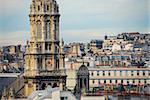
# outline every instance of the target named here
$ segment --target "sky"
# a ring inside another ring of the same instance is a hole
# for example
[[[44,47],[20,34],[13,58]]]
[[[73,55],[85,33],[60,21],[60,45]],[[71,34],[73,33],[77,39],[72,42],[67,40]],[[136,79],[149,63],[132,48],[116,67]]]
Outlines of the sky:
[[[88,42],[92,39],[102,39],[106,35],[115,35],[124,32],[133,32],[150,33],[150,0],[57,0],[57,1],[59,5],[61,17],[60,18],[60,38],[63,38],[66,43],[73,42]],[[29,10],[29,6],[31,2],[31,0],[0,0],[0,46],[5,45],[22,44],[26,44],[26,41],[30,39],[29,28],[29,16],[28,18]]]

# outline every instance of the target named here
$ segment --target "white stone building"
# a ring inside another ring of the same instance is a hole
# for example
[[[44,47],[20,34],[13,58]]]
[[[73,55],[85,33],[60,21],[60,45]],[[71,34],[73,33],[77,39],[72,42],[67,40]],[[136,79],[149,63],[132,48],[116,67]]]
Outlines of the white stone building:
[[[150,68],[108,68],[110,67],[106,68],[104,67],[102,68],[89,68],[90,76],[90,87],[95,87],[105,84],[115,85],[120,84],[126,85],[128,84],[139,85],[143,85],[150,84]]]
[[[46,90],[43,90],[35,91],[29,96],[27,100],[76,100],[75,96],[70,92],[68,91],[60,91],[60,89],[58,88],[51,88],[49,85]]]
[[[103,66],[105,67],[88,67],[90,75],[89,78],[90,78],[89,82],[90,88],[102,86],[106,85],[110,85],[115,86],[116,84],[116,86],[120,84],[126,85],[130,84],[131,85],[135,85],[139,86],[138,85],[142,86],[150,84],[150,68],[112,68],[108,66]],[[67,68],[66,73],[68,76],[66,82],[67,82],[66,84],[68,89],[73,90],[76,84],[76,80],[77,76],[76,77],[77,70],[75,69],[68,69]]]

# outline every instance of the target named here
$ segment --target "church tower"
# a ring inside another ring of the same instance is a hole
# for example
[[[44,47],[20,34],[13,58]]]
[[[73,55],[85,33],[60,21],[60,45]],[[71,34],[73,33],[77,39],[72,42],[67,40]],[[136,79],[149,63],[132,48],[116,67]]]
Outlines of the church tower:
[[[30,7],[30,12],[29,16],[30,22],[30,39],[27,43],[25,58],[25,96],[27,96],[34,91],[37,90],[45,89],[47,85],[51,85],[53,87],[59,87],[64,90],[66,83],[66,76],[64,68],[65,66],[64,58],[65,58],[62,48],[63,48],[63,43],[60,42],[59,37],[59,16],[60,18],[58,3],[54,0],[32,0]]]

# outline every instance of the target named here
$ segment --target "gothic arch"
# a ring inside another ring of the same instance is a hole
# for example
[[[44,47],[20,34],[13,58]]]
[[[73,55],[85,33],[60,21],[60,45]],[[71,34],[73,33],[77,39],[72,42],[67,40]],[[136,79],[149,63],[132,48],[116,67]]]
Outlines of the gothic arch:
[[[51,36],[50,31],[51,31],[50,28],[50,20],[47,20],[45,23],[45,32],[46,30],[45,37],[46,39],[50,39]]]
[[[37,29],[36,27],[37,38],[40,39],[41,39],[42,35],[41,31],[42,33],[42,25],[40,20],[38,20],[36,21],[36,25]]]

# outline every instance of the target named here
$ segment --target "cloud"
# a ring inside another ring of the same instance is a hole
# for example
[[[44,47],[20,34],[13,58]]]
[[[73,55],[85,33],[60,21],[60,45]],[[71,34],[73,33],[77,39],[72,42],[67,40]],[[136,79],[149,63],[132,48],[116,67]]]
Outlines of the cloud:
[[[138,26],[143,27],[148,27],[148,0],[73,0],[75,1],[69,0],[58,0],[60,5],[60,12],[62,16],[61,18],[62,22],[62,28],[63,30],[84,28],[94,28],[94,27],[104,28],[119,27],[117,28],[124,27],[133,27],[133,28]]]
[[[7,45],[23,44],[24,46],[26,43],[27,39],[29,39],[29,32],[27,31],[17,31],[15,32],[10,32],[6,33],[6,31],[4,34],[0,33],[0,46]]]
[[[60,8],[61,19],[60,22],[60,34],[64,39],[66,42],[77,41],[87,41],[93,38],[97,39],[102,38],[105,34],[110,35],[115,34],[113,33],[128,32],[133,31],[146,32],[150,32],[150,9],[149,11],[150,4],[150,0],[57,0]],[[27,34],[29,30],[29,16],[28,18],[29,11],[29,7],[31,0],[0,0],[0,45],[5,44],[15,44],[19,42],[25,44],[27,37],[29,40],[29,34]]]
[[[75,1],[71,0],[58,0],[60,5],[61,13],[64,14],[64,12],[67,16],[68,14],[71,15],[75,15],[76,17],[76,14],[84,15],[99,14],[116,14],[120,13],[120,15],[117,15],[117,16],[129,14],[135,14],[137,13],[138,15],[138,12],[142,13],[146,11],[147,11],[148,4],[147,6],[147,4],[148,0],[73,0]],[[143,10],[143,12],[140,11]],[[131,12],[134,11],[136,12]]]
[[[4,16],[8,15],[6,16],[14,14],[15,13],[20,13],[20,12],[25,10],[26,9],[27,10],[29,8],[30,0],[0,0],[0,14],[3,14],[3,16],[6,15]]]

